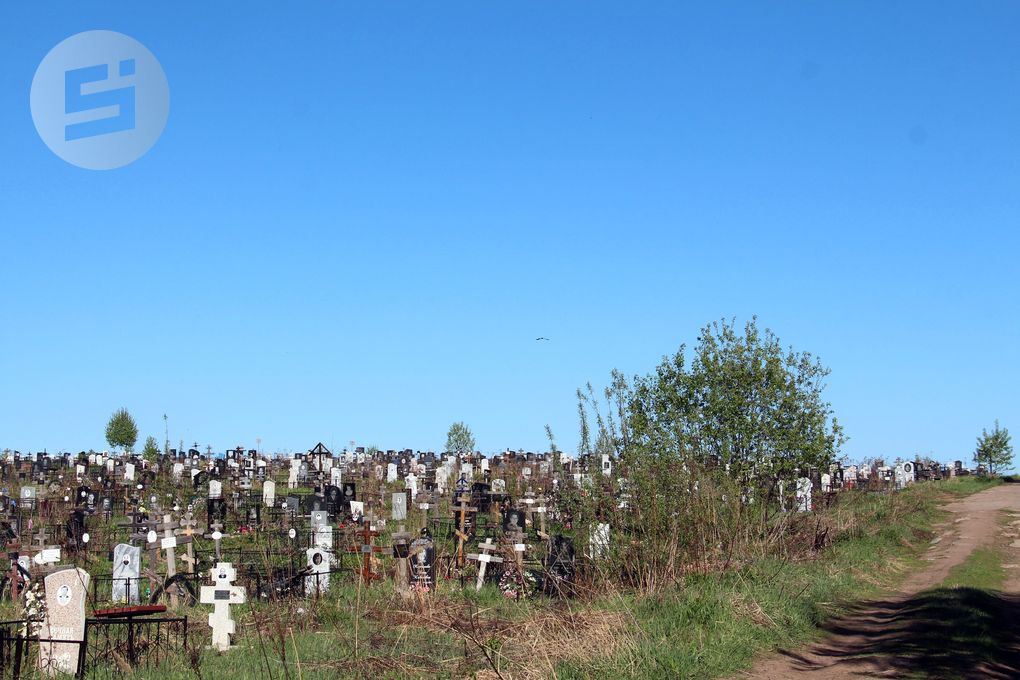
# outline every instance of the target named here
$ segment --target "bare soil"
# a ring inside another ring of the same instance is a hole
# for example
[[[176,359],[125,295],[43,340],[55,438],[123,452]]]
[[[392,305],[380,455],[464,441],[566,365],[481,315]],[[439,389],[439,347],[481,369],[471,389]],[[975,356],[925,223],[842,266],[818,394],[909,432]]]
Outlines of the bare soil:
[[[948,504],[951,517],[925,556],[926,567],[911,574],[897,591],[885,598],[855,606],[851,612],[824,625],[826,638],[800,651],[782,650],[759,661],[753,670],[741,677],[762,680],[786,680],[792,678],[823,680],[869,677],[950,678],[1020,678],[1020,516],[1006,517],[1002,511],[1020,513],[1020,484],[1004,484]],[[1004,592],[991,592],[969,588],[935,588],[979,546],[993,544],[1003,548],[1009,578]]]

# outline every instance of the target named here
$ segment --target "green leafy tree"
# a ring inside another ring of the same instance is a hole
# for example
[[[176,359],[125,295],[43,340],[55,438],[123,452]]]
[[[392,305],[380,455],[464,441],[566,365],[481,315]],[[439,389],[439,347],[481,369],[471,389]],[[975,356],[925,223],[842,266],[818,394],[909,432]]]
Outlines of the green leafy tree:
[[[110,418],[106,427],[106,439],[111,448],[120,447],[127,451],[131,451],[138,438],[138,430],[134,420],[125,407],[116,411]]]
[[[154,436],[148,436],[143,447],[142,455],[144,459],[150,462],[157,462],[160,451],[157,441]]]
[[[1011,467],[1013,459],[1013,448],[1011,442],[1011,436],[1006,428],[1000,428],[999,423],[996,419],[994,429],[990,432],[983,428],[981,436],[977,438],[977,445],[974,454],[974,461],[986,467],[990,473],[994,474],[1004,468]]]
[[[446,448],[447,452],[474,452],[476,444],[471,430],[462,422],[455,422],[450,427],[447,435]]]
[[[778,480],[825,468],[837,458],[846,437],[822,393],[829,370],[810,354],[783,348],[778,338],[769,330],[759,330],[756,317],[740,332],[732,322],[720,321],[704,327],[689,362],[683,346],[675,356],[665,359],[653,374],[637,380],[629,401],[623,436],[629,437],[636,449],[676,458],[708,469],[724,469],[732,478],[773,487]]]
[[[782,510],[778,498],[781,484],[786,494],[797,478],[837,461],[845,436],[822,392],[829,370],[810,354],[783,347],[775,335],[752,320],[741,328],[725,320],[703,327],[693,351],[683,346],[674,355],[665,357],[652,373],[629,380],[615,370],[610,385],[600,395],[590,386],[578,392],[582,434],[578,453],[616,454],[617,463],[608,479],[594,473],[592,465],[582,494],[574,494],[568,479],[563,494],[573,494],[573,528],[584,541],[596,523],[609,523],[615,535],[627,535],[628,541],[613,541],[608,559],[614,563],[605,570],[625,582],[651,590],[683,579],[692,564],[726,565],[782,547],[788,522],[774,520]]]

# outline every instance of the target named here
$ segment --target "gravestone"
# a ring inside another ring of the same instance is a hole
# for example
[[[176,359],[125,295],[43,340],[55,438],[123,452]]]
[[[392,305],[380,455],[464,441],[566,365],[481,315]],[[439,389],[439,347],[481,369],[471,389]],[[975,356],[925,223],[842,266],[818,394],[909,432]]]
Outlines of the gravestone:
[[[216,480],[212,480],[209,482],[208,493],[208,499],[217,499],[222,497],[222,482]]]
[[[134,464],[130,463],[125,463],[124,468],[124,482],[133,482],[135,478],[135,468]]]
[[[358,522],[364,514],[364,502],[360,501],[351,501],[349,504],[352,521]]]
[[[502,529],[504,533],[524,532],[526,527],[525,518],[525,514],[521,510],[514,508],[509,508],[503,512],[502,525]]]
[[[548,594],[555,595],[570,594],[575,571],[575,551],[572,537],[560,535],[555,535],[550,542],[546,569],[548,577],[544,588]]]
[[[395,521],[401,521],[406,519],[407,515],[407,495],[404,491],[391,493],[391,518]]]
[[[263,485],[263,504],[267,507],[274,507],[275,505],[276,493],[275,482],[271,480],[266,480]]]
[[[231,647],[230,636],[235,633],[235,623],[230,611],[230,605],[243,604],[246,600],[246,592],[244,587],[231,585],[236,579],[236,572],[231,564],[227,562],[218,562],[211,575],[215,585],[201,587],[200,602],[204,604],[213,604],[214,610],[208,617],[209,624],[212,629],[212,646],[220,651],[226,651]]]
[[[112,599],[114,603],[126,602],[133,605],[139,603],[138,585],[140,576],[140,569],[141,551],[139,547],[119,543],[115,548],[113,554],[113,564]]]
[[[592,559],[605,559],[608,554],[610,542],[610,525],[607,523],[596,523],[590,528],[588,556]]]
[[[342,496],[343,500],[348,502],[357,500],[356,484],[353,482],[344,482],[342,485]]]
[[[797,480],[796,493],[796,508],[797,512],[810,512],[812,508],[812,487],[810,479],[806,477],[802,477]]]
[[[313,547],[306,550],[308,568],[310,573],[305,578],[305,595],[321,595],[329,589],[331,557],[327,551],[319,547]]]
[[[39,635],[40,639],[65,640],[69,642],[40,642],[38,662],[42,674],[49,677],[77,673],[80,648],[79,642],[84,641],[85,629],[85,604],[91,576],[81,568],[70,568],[53,573],[44,578],[46,611]]]
[[[423,528],[420,537],[411,542],[408,553],[411,564],[411,572],[410,577],[412,587],[422,591],[435,589],[435,546],[428,529]]]
[[[226,519],[226,501],[221,498],[209,498],[207,501],[207,527],[208,533],[212,533],[214,530],[218,529],[222,531],[225,527]]]

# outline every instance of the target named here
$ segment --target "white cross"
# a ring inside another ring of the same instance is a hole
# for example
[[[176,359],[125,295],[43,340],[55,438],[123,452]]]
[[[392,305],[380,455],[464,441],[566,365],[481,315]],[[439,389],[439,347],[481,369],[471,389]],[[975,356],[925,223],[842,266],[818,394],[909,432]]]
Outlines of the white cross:
[[[233,604],[243,604],[246,600],[246,591],[244,587],[230,585],[236,578],[236,572],[229,562],[218,562],[212,574],[215,585],[201,587],[200,602],[204,604],[213,604],[214,610],[209,616],[208,620],[212,631],[212,646],[221,651],[225,651],[230,648],[230,637],[235,631],[235,623],[231,615],[229,606]]]
[[[488,551],[496,549],[496,545],[492,543],[491,537],[478,546],[482,552],[479,554],[468,554],[466,558],[478,561],[478,575],[476,583],[476,591],[479,591],[483,585],[487,564],[491,562],[498,563],[503,562],[503,559],[494,555],[488,554]]]

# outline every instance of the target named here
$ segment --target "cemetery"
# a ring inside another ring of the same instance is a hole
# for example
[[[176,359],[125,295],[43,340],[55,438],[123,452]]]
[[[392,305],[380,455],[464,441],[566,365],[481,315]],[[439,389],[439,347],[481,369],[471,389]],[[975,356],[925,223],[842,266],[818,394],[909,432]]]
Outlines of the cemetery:
[[[300,455],[266,455],[240,446],[218,455],[171,449],[151,461],[129,453],[27,454],[7,452],[0,461],[2,520],[9,567],[1,583],[6,619],[0,626],[0,677],[112,676],[127,673],[203,674],[202,668],[244,667],[244,676],[286,677],[303,664],[303,676],[325,677],[344,668],[352,674],[519,675],[488,641],[526,636],[557,649],[545,663],[609,654],[622,642],[623,613],[589,605],[608,589],[657,590],[659,579],[725,571],[740,550],[670,545],[684,560],[659,559],[661,534],[653,533],[642,481],[611,453],[567,458],[558,451],[481,453],[356,449],[334,453],[319,442]],[[819,551],[829,540],[815,518],[840,505],[840,495],[888,496],[923,481],[969,475],[961,462],[948,466],[908,460],[888,466],[877,460],[873,465],[831,466],[779,480],[772,502],[778,513],[768,520],[792,559]],[[711,506],[753,508],[750,490],[741,491],[716,477],[682,475],[677,507],[698,515]],[[316,632],[337,630],[348,640],[343,653],[316,648]],[[401,631],[402,641],[373,634],[362,641],[362,629]],[[691,531],[670,540],[698,538]],[[446,661],[424,652],[440,649]],[[721,528],[703,521],[702,532]]]

